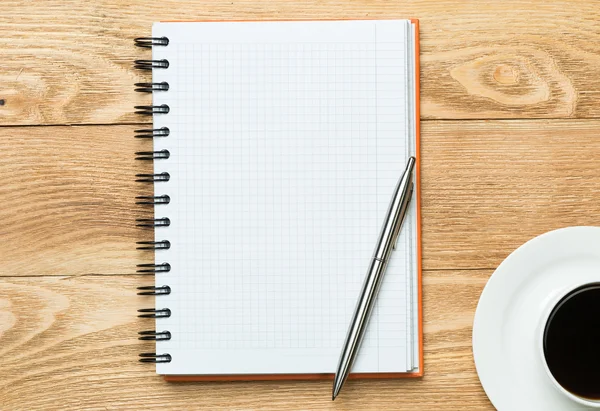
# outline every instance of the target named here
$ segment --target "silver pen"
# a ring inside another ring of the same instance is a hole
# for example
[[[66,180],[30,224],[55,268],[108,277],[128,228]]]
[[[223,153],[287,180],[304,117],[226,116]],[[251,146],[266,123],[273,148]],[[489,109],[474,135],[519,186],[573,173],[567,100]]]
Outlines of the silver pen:
[[[336,398],[348,376],[364,335],[370,315],[376,299],[390,255],[396,244],[412,195],[414,186],[412,177],[415,164],[415,157],[410,157],[404,173],[396,186],[389,206],[384,221],[359,297],[343,346],[333,384],[332,401]]]

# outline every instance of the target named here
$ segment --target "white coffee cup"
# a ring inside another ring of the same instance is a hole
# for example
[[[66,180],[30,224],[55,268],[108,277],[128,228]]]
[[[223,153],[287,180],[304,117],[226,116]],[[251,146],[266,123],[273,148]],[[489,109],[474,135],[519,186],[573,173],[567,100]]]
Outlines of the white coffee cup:
[[[538,335],[538,351],[541,356],[541,361],[548,377],[554,386],[561,394],[582,405],[592,408],[600,408],[600,400],[591,399],[579,396],[565,389],[556,379],[552,373],[547,363],[544,348],[544,339],[546,330],[546,326],[551,315],[555,308],[563,299],[571,294],[578,289],[583,288],[587,286],[598,285],[600,282],[590,282],[580,284],[574,287],[570,287],[566,289],[548,303],[541,320]]]

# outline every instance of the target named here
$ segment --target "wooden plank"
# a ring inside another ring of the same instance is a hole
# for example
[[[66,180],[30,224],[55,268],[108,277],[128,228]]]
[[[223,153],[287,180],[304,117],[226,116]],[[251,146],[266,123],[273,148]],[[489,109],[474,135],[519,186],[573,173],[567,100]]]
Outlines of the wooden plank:
[[[600,211],[600,177],[596,162],[600,155],[600,140],[597,136],[600,120],[537,121],[428,121],[422,129],[423,262],[425,269],[494,268],[514,249],[527,240],[548,230],[571,225],[595,225]],[[0,175],[5,176],[0,188],[3,205],[0,212],[3,263],[0,276],[107,274],[132,274],[137,263],[152,261],[152,254],[135,250],[135,241],[152,239],[152,232],[134,228],[135,217],[151,216],[152,210],[144,211],[134,204],[136,195],[151,194],[152,188],[134,182],[136,172],[150,171],[151,165],[132,160],[136,151],[150,148],[150,142],[132,138],[134,126],[104,126],[100,127],[24,127],[5,128],[0,144]]]
[[[288,0],[263,1],[249,0],[203,0],[194,2],[131,0],[100,0],[92,2],[64,2],[56,0],[27,2],[4,0],[0,17],[0,52],[3,57],[0,78],[0,125],[114,123],[149,121],[133,114],[133,105],[149,102],[150,97],[133,92],[133,83],[149,77],[132,69],[132,61],[137,58],[149,58],[149,51],[134,48],[132,39],[137,36],[150,35],[152,21],[186,19],[234,20],[275,19],[389,18],[417,18],[421,19],[422,115],[426,118],[450,119],[465,118],[535,118],[598,117],[600,113],[597,97],[600,92],[600,24],[600,8],[588,0],[479,2],[475,8],[471,2],[448,0],[432,2],[427,0],[394,1]]]
[[[425,268],[433,269],[464,268],[495,268],[512,251],[526,241],[547,231],[572,225],[597,225],[600,212],[600,173],[597,168],[600,155],[599,121],[458,121],[428,122],[423,126],[422,153],[422,169],[423,263]]]
[[[0,236],[2,242],[0,275],[73,275],[93,273],[133,273],[137,262],[150,260],[152,256],[136,250],[136,241],[152,239],[152,231],[135,229],[135,217],[152,216],[151,208],[144,212],[134,204],[136,195],[151,194],[152,188],[135,182],[135,173],[150,172],[153,165],[134,160],[134,152],[151,148],[151,142],[133,138],[133,126],[106,126],[101,127],[28,127],[4,128],[0,144],[0,173],[3,177],[0,193],[3,205],[0,209]]]
[[[0,282],[0,402],[5,409],[124,409],[129,410],[190,408],[218,410],[223,409],[246,409],[261,410],[288,409],[292,403],[306,410],[335,409],[461,410],[493,409],[480,386],[474,368],[471,351],[471,325],[478,297],[491,271],[452,271],[442,273],[426,273],[424,283],[426,375],[422,380],[378,380],[350,381],[341,396],[333,403],[330,398],[331,382],[259,382],[168,384],[155,374],[153,365],[137,363],[137,354],[142,351],[154,351],[154,343],[137,341],[137,331],[152,328],[151,321],[135,318],[135,309],[151,305],[152,297],[135,296],[134,288],[139,285],[150,285],[153,276],[107,276],[4,278]]]

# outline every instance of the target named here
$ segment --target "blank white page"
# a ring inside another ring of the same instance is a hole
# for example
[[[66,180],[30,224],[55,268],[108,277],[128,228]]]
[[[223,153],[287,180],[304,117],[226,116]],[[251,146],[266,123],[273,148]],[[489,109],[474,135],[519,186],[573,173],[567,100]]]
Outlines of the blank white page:
[[[157,342],[157,353],[170,353],[172,362],[156,365],[159,374],[230,374],[333,373],[393,189],[414,149],[414,122],[409,121],[412,88],[409,81],[410,21],[390,21],[253,22],[159,23],[153,25],[153,36],[170,38],[167,47],[153,47],[153,59],[168,59],[170,68],[153,70],[153,82],[169,82],[169,91],[154,93],[154,104],[169,104],[170,113],[154,116],[154,127],[169,127],[170,136],[155,139],[155,150],[169,149],[170,159],[155,161],[155,172],[169,172],[170,181],[155,184],[155,195],[169,194],[171,203],[155,207],[156,218],[170,217],[171,226],[156,228],[156,240],[170,240],[171,249],[156,251],[156,263],[170,262],[172,271],[155,275],[157,287],[168,283],[172,291],[169,296],[156,296],[156,308],[169,307],[172,317],[156,320],[157,331],[170,330],[172,340]],[[390,263],[353,372],[403,372],[413,369],[412,295],[415,274],[415,211],[412,207]]]

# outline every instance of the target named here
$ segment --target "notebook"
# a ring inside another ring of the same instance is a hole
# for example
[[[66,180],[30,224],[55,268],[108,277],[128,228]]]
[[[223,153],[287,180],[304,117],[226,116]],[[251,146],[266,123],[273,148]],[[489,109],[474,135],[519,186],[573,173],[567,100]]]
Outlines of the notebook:
[[[418,22],[409,20],[328,21],[208,22],[162,22],[153,24],[152,37],[136,39],[137,45],[152,48],[152,59],[135,61],[138,68],[151,70],[152,83],[138,83],[138,91],[152,92],[152,106],[137,107],[140,113],[153,115],[153,129],[138,130],[138,137],[153,138],[153,151],[138,153],[138,159],[154,159],[154,175],[139,174],[138,181],[152,183],[155,191],[137,199],[142,206],[154,206],[153,223],[144,220],[138,225],[155,226],[155,243],[140,242],[140,247],[154,253],[155,263],[140,265],[140,272],[155,272],[155,287],[143,287],[141,293],[155,295],[155,308],[142,310],[140,316],[154,318],[154,329],[140,333],[143,339],[156,340],[156,352],[142,354],[142,361],[156,362],[156,372],[171,381],[214,379],[332,378],[344,339],[392,193],[411,155],[417,156],[417,189],[385,276],[351,377],[421,376],[423,371],[420,278],[419,157]]]

